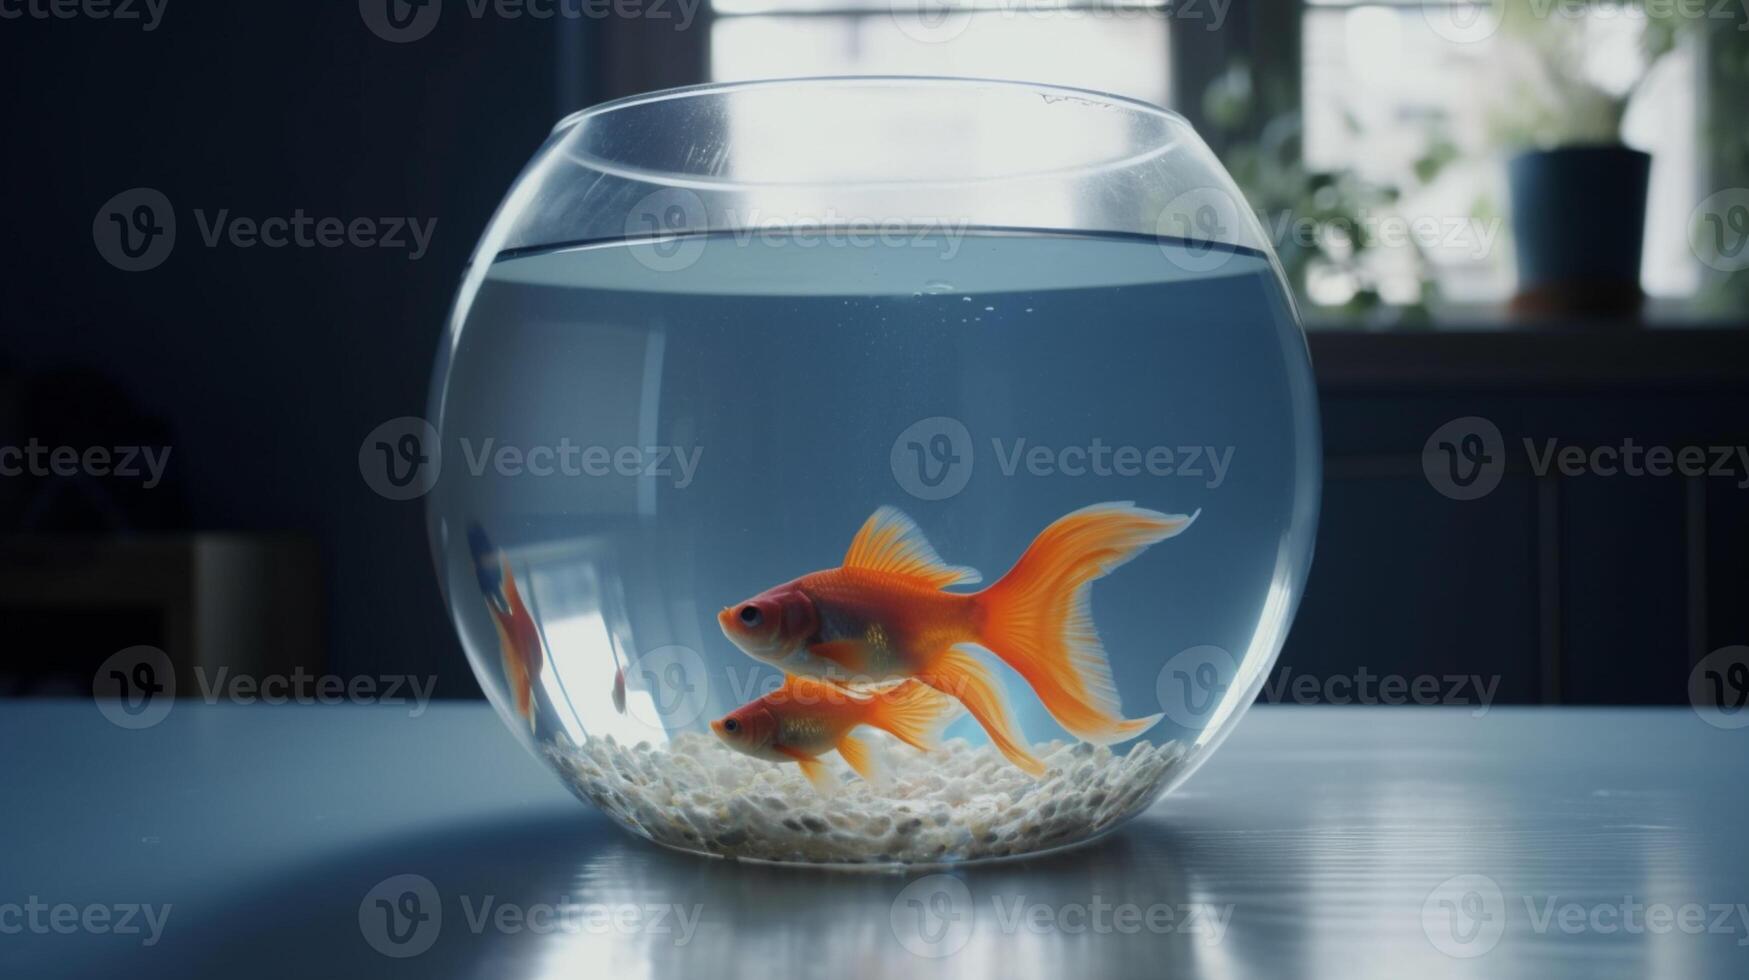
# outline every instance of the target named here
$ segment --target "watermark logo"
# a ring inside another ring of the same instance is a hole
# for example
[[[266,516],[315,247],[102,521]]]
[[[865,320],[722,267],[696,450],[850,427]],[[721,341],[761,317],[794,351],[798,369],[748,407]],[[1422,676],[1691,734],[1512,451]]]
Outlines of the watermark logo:
[[[974,452],[972,438],[965,425],[955,418],[936,416],[918,420],[901,432],[892,445],[889,456],[890,469],[899,486],[916,499],[930,501],[946,499],[959,494],[970,481],[974,464]]]
[[[1688,679],[1688,695],[1692,708],[1705,723],[1720,729],[1731,730],[1749,727],[1749,646],[1735,645],[1715,650],[1696,664]]]
[[[419,956],[429,950],[436,942],[442,930],[442,902],[435,886],[428,878],[415,874],[402,874],[383,880],[367,892],[358,907],[358,923],[362,937],[377,952],[387,957],[401,959]]]
[[[101,206],[93,222],[92,233],[97,252],[112,266],[125,272],[141,272],[156,268],[169,257],[176,241],[176,217],[169,200],[161,191],[147,187],[138,187],[116,194]]]
[[[1452,500],[1467,501],[1485,497],[1499,485],[1505,470],[1506,462],[1503,438],[1498,428],[1488,419],[1472,416],[1452,420],[1439,427],[1427,439],[1422,452],[1423,472],[1431,487]]]
[[[405,416],[386,421],[375,428],[361,442],[358,454],[359,468],[365,482],[373,491],[390,500],[402,501],[422,497],[434,486],[440,473],[442,461],[441,444],[435,429],[424,418]]]
[[[895,25],[902,34],[914,41],[925,44],[938,44],[950,42],[964,34],[970,25],[976,8],[976,0],[889,0],[889,13]]]
[[[691,267],[704,252],[706,243],[703,233],[709,230],[706,208],[698,194],[683,188],[666,188],[644,196],[627,213],[624,230],[631,256],[640,264],[659,273],[675,272]]]
[[[685,646],[669,645],[650,650],[632,660],[623,670],[629,685],[639,687],[648,694],[647,698],[628,699],[627,713],[635,720],[658,733],[688,728],[703,718],[708,708],[710,689],[709,674],[703,659],[697,652]]]
[[[1691,213],[1688,225],[1688,239],[1691,251],[1704,264],[1718,271],[1732,273],[1749,268],[1749,188],[1732,188],[1714,193],[1702,201]]]
[[[1423,18],[1434,34],[1447,41],[1458,44],[1470,44],[1485,41],[1498,32],[1505,18],[1505,0],[1424,0],[1421,7]]]
[[[140,645],[124,649],[107,658],[99,667],[93,677],[93,695],[99,712],[116,726],[131,730],[150,728],[162,722],[172,710],[176,694],[176,678],[174,666],[165,651],[147,645]]]
[[[1506,927],[1506,900],[1498,884],[1486,875],[1468,874],[1446,879],[1429,892],[1423,903],[1421,917],[1423,931],[1432,945],[1441,952],[1454,958],[1467,959],[1486,955],[1501,941]]]
[[[1242,227],[1242,206],[1233,195],[1220,188],[1195,188],[1179,194],[1166,204],[1156,216],[1155,235],[1162,253],[1171,264],[1191,273],[1209,273],[1225,265],[1235,255],[1230,246]]]
[[[147,948],[157,946],[174,906],[130,903],[74,905],[69,903],[49,904],[33,894],[24,902],[0,903],[0,935],[32,934],[141,936],[140,945]]]
[[[408,43],[422,39],[431,33],[442,14],[442,0],[359,0],[360,14],[365,24],[374,35],[392,43]]]
[[[1157,700],[1168,719],[1182,728],[1201,731],[1212,719],[1215,711],[1225,697],[1233,679],[1237,674],[1237,663],[1228,651],[1215,645],[1199,645],[1184,650],[1170,658],[1157,674],[1155,691]]]
[[[889,917],[893,934],[902,947],[917,956],[934,959],[944,958],[960,951],[970,940],[975,925],[975,912],[969,888],[961,878],[947,874],[933,874],[913,880],[901,890],[891,905]]]

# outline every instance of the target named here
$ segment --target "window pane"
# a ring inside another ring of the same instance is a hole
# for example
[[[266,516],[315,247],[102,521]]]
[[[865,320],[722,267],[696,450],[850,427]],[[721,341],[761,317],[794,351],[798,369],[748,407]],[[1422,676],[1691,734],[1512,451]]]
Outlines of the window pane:
[[[1520,147],[1500,135],[1502,120],[1521,102],[1536,68],[1535,60],[1503,30],[1460,43],[1443,36],[1421,6],[1317,4],[1303,18],[1304,155],[1314,170],[1347,170],[1404,193],[1397,210],[1405,217],[1436,220],[1452,241],[1425,250],[1445,298],[1458,301],[1504,300],[1513,284],[1503,160]],[[1697,88],[1691,54],[1681,49],[1659,63],[1632,105],[1623,134],[1628,143],[1653,151],[1652,199],[1648,206],[1644,285],[1654,295],[1684,295],[1695,289],[1697,271],[1681,234],[1695,201]],[[1573,16],[1552,25],[1581,37],[1587,54],[1581,67],[1587,82],[1617,93],[1625,91],[1641,70],[1635,63],[1644,16],[1623,8],[1608,16]],[[1415,169],[1438,140],[1449,140],[1454,157],[1431,180],[1421,181]],[[1414,257],[1381,250],[1376,260],[1392,265],[1391,276],[1413,276]],[[1530,120],[1508,120],[1524,130]]]
[[[1166,105],[1169,73],[1166,20],[1157,11],[1107,8],[1081,11],[1026,11],[1013,9],[972,14],[933,27],[905,14],[784,16],[737,16],[720,18],[711,25],[712,78],[721,81],[805,75],[889,74],[953,75],[1016,79],[1091,88]]]

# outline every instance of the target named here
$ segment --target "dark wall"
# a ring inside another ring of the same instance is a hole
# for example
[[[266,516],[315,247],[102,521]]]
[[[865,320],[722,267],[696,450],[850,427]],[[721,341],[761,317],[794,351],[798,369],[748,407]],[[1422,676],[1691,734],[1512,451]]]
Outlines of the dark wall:
[[[156,30],[114,20],[21,18],[0,22],[0,62],[11,84],[0,110],[0,175],[6,227],[0,242],[0,365],[7,442],[52,437],[74,407],[105,399],[79,432],[89,444],[138,444],[145,432],[174,446],[169,477],[147,504],[105,515],[65,509],[50,519],[19,509],[28,493],[11,486],[5,530],[214,530],[296,532],[318,543],[327,610],[328,666],[339,673],[436,672],[442,694],[475,690],[434,588],[420,505],[381,499],[359,477],[359,442],[379,421],[423,412],[435,345],[459,271],[498,199],[557,117],[584,102],[574,23],[472,17],[452,3],[426,38],[392,44],[368,30],[358,3],[170,1]],[[436,219],[429,252],[415,262],[407,249],[349,247],[206,247],[194,210],[238,216]],[[177,244],[162,266],[133,274],[110,266],[94,247],[93,218],[113,194],[143,185],[163,192],[177,216]],[[2,656],[13,659],[39,647],[13,634]]]

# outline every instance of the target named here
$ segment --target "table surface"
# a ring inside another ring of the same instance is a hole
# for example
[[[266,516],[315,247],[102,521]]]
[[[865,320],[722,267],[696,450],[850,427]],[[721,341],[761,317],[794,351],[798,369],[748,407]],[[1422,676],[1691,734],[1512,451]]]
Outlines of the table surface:
[[[481,703],[435,703],[419,717],[391,706],[216,706],[181,701],[161,724],[135,732],[110,725],[89,702],[0,702],[0,976],[637,978],[908,977],[1379,977],[1692,978],[1749,976],[1749,729],[1720,730],[1687,710],[1469,709],[1259,707],[1190,782],[1119,833],[1082,849],[1028,861],[905,874],[785,868],[711,860],[663,850],[626,834],[563,789]]]

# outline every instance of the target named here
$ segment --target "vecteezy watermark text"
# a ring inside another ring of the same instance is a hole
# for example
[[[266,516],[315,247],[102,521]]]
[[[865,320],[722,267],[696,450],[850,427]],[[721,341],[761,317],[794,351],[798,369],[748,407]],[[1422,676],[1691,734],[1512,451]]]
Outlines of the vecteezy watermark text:
[[[1025,437],[1005,438],[997,435],[989,441],[999,472],[1003,477],[1116,478],[1174,478],[1198,481],[1209,490],[1218,489],[1227,479],[1235,454],[1235,447],[1186,444],[1125,445],[1109,443],[1095,435],[1086,442],[1057,445],[1034,443]],[[976,463],[976,447],[969,429],[956,418],[937,416],[919,420],[898,434],[889,450],[889,465],[896,482],[909,494],[923,500],[942,500],[960,493],[969,483]]]
[[[948,43],[960,37],[975,23],[990,23],[1029,19],[1041,25],[1052,22],[1072,23],[1126,18],[1171,20],[1175,29],[1217,31],[1224,25],[1233,0],[1167,0],[1163,3],[1141,3],[1130,0],[1094,0],[1087,2],[1060,0],[888,0],[889,12],[900,32],[915,41],[928,44]]]
[[[702,918],[703,904],[686,905],[661,903],[580,903],[562,895],[549,902],[520,903],[502,900],[494,895],[475,896],[466,894],[457,896],[464,925],[470,934],[603,936],[624,935],[664,937],[676,948],[690,944]],[[386,957],[401,959],[417,956],[429,950],[439,939],[445,918],[443,896],[431,880],[418,874],[402,874],[383,880],[367,891],[358,908],[358,927],[367,944]]]
[[[456,437],[466,472],[475,479],[490,475],[508,478],[630,478],[664,480],[677,490],[691,486],[698,474],[704,448],[698,446],[590,445],[562,436],[557,442],[523,445],[502,442],[495,437]],[[372,490],[390,500],[408,500],[423,496],[435,486],[447,454],[435,428],[419,416],[406,416],[383,422],[366,435],[359,447],[358,459],[361,476]]]
[[[989,918],[981,916],[966,881],[952,874],[932,874],[915,879],[902,888],[890,906],[889,919],[894,938],[908,951],[923,958],[947,958],[964,948],[982,921],[987,921],[1000,935],[1099,935],[1174,934],[1196,938],[1209,945],[1221,943],[1235,908],[1234,904],[1108,902],[1102,895],[1091,894],[1086,902],[1038,902],[1021,893],[989,896]]]
[[[465,15],[478,22],[490,18],[504,20],[604,20],[610,18],[625,20],[671,21],[675,31],[686,31],[694,22],[703,0],[464,0]],[[409,43],[426,37],[436,28],[445,6],[444,0],[359,0],[360,15],[367,28],[378,37],[393,43]]]
[[[396,216],[347,218],[309,215],[301,207],[290,214],[261,217],[234,215],[228,207],[212,211],[197,207],[193,213],[200,241],[206,248],[269,249],[381,249],[406,252],[410,262],[426,256],[438,220]],[[93,240],[99,254],[114,267],[131,273],[153,269],[167,260],[176,245],[178,221],[167,195],[153,188],[141,187],[120,192],[102,205],[92,223]]]
[[[1446,879],[1429,892],[1422,907],[1423,932],[1435,948],[1453,958],[1468,959],[1485,955],[1501,941],[1516,907],[1520,907],[1532,935],[1718,935],[1734,936],[1737,947],[1749,946],[1749,904],[1651,901],[1627,894],[1600,901],[1579,901],[1552,894],[1524,894],[1511,901],[1495,879],[1483,874],[1465,874]]]
[[[1101,477],[1177,477],[1201,480],[1208,489],[1218,489],[1224,482],[1234,456],[1234,446],[1112,446],[1095,436],[1087,445],[1053,446],[1029,444],[1024,437],[1006,441],[997,436],[990,441],[1003,476],[1013,476],[1022,470],[1030,476]]]
[[[428,709],[436,683],[436,676],[394,675],[342,677],[338,675],[309,673],[299,666],[288,674],[256,674],[232,671],[228,666],[210,670],[198,665],[194,671],[201,699],[207,703],[264,704],[272,705],[299,704],[305,705],[372,704],[408,707],[408,718],[418,718]]]
[[[1464,44],[1486,41],[1499,31],[1506,18],[1510,4],[1536,22],[1558,18],[1574,21],[1584,20],[1593,22],[1618,17],[1640,17],[1663,22],[1708,20],[1739,21],[1738,31],[1749,29],[1749,23],[1742,23],[1745,0],[1422,0],[1420,6],[1424,19],[1435,34],[1447,41]]]
[[[956,256],[971,224],[970,218],[946,219],[937,216],[904,218],[892,217],[845,216],[829,208],[818,214],[794,215],[771,215],[757,210],[742,214],[730,208],[724,215],[733,242],[743,246],[753,244],[776,248],[901,248],[934,249],[944,261]]]
[[[429,708],[437,677],[397,674],[346,677],[313,673],[298,666],[288,673],[254,673],[223,666],[211,669],[201,664],[191,669],[201,698],[205,703],[330,705],[341,704],[369,704],[407,707],[410,719],[420,717]],[[143,645],[123,649],[105,660],[93,675],[92,690],[99,712],[118,727],[137,730],[152,727],[163,721],[172,711],[178,691],[177,672],[167,653],[154,647]]]
[[[1581,445],[1563,442],[1557,438],[1522,438],[1522,450],[1530,472],[1537,477],[1552,476],[1730,478],[1737,489],[1749,489],[1749,445],[1696,445],[1674,446],[1642,443],[1628,436],[1615,443]],[[1488,495],[1498,486],[1507,468],[1508,454],[1504,437],[1492,421],[1475,415],[1448,421],[1429,436],[1422,450],[1423,473],[1431,486],[1443,495],[1456,500],[1473,500]]]
[[[476,443],[466,437],[458,439],[470,476],[481,477],[489,471],[499,476],[570,477],[653,477],[672,480],[675,489],[684,489],[694,481],[703,447],[661,446],[584,446],[562,437],[556,444],[522,447],[500,444],[490,436]]]
[[[173,908],[170,904],[157,905],[132,903],[75,905],[70,903],[49,903],[32,894],[23,902],[0,903],[0,935],[35,934],[141,936],[141,947],[155,947],[160,940]]]
[[[83,19],[138,23],[142,32],[151,32],[160,25],[169,0],[0,0],[0,20],[68,20]]]
[[[1298,674],[1284,664],[1263,684],[1258,699],[1271,704],[1387,705],[1454,706],[1470,707],[1472,717],[1484,717],[1490,709],[1502,680],[1499,675],[1377,673],[1362,665],[1354,671],[1322,675]],[[1199,730],[1208,726],[1227,697],[1238,671],[1238,661],[1223,647],[1201,644],[1178,652],[1163,665],[1156,677],[1156,698],[1166,716],[1180,727]]]
[[[143,488],[152,489],[160,485],[173,447],[129,446],[103,447],[48,446],[33,438],[22,446],[0,446],[0,477],[18,477],[22,476],[71,478],[77,476],[140,481]]]

